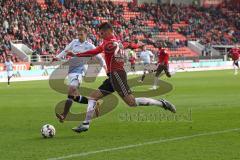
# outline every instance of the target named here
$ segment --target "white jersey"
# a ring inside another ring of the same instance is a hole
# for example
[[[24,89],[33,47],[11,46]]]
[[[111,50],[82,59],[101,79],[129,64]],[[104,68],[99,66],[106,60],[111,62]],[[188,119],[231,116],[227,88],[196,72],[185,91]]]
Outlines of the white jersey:
[[[95,47],[93,44],[87,41],[86,41],[82,43],[78,40],[80,39],[75,39],[69,44],[68,44],[62,52],[55,57],[60,58],[61,58],[67,55],[67,52],[71,52],[75,54],[78,53],[86,52],[86,51],[94,49]],[[90,60],[90,57],[79,58],[77,57],[72,57],[69,61],[69,69],[68,73],[70,74],[71,73],[84,74],[85,70],[85,66],[88,60]],[[100,55],[102,54],[97,54],[99,55],[96,55],[97,60],[100,62],[101,66],[105,66],[106,64],[104,58]]]
[[[151,57],[154,57],[154,55],[151,51],[147,50],[140,52],[140,58],[143,60],[144,64],[150,64],[151,60]]]
[[[6,71],[13,71],[13,63],[10,59],[10,61],[6,61],[5,63]]]

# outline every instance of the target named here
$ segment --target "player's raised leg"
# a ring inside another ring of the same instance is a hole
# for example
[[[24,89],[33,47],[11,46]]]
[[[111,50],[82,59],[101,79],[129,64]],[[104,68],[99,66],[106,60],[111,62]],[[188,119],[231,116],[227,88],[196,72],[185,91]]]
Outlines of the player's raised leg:
[[[130,88],[127,83],[127,76],[125,71],[124,70],[120,70],[118,71],[113,71],[110,76],[111,80],[111,85],[112,85],[114,90],[118,92],[118,93],[122,98],[125,102],[127,104],[130,106],[136,107],[137,106],[159,106],[170,111],[174,113],[176,112],[176,107],[167,101],[162,99],[158,100],[152,99],[153,98],[141,97],[135,98],[132,94]]]
[[[176,108],[173,104],[166,100],[162,99],[157,100],[155,99],[143,97],[140,97],[136,98],[131,94],[125,97],[123,97],[123,99],[128,105],[132,107],[143,106],[159,106],[174,113],[176,113]]]

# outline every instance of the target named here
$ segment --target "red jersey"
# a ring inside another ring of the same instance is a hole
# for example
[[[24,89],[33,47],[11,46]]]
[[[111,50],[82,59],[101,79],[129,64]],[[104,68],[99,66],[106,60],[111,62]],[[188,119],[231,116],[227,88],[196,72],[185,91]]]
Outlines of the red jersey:
[[[168,60],[169,62],[169,56],[167,52],[163,49],[161,49],[158,54],[158,64],[168,65],[169,64]]]
[[[120,41],[116,39],[116,37],[112,35],[112,36],[109,37],[105,39],[104,40],[102,44],[96,48],[92,50],[84,52],[85,53],[78,53],[77,55],[78,57],[82,57],[93,56],[100,53],[104,53],[105,60],[106,62],[108,73],[119,70],[124,70],[124,62],[123,55],[124,57],[123,47]]]
[[[135,64],[136,62],[136,58],[132,56],[132,57],[129,58],[129,62],[132,64]]]
[[[230,50],[230,52],[231,56],[234,61],[239,59],[239,53],[238,49],[234,48]]]

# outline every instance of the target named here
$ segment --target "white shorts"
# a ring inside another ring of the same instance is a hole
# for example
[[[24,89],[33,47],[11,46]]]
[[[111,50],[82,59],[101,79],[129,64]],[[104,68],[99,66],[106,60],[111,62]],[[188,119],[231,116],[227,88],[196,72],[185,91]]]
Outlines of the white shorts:
[[[13,71],[7,71],[7,75],[8,77],[12,77],[13,75]]]
[[[76,73],[71,73],[69,74],[68,75],[68,84],[69,86],[73,86],[77,87],[81,84],[79,83],[82,83],[82,74]]]
[[[144,69],[145,71],[150,70],[150,63],[144,63],[143,66],[144,64]]]
[[[151,71],[149,72],[156,70],[156,66],[157,65],[153,64],[148,63],[150,64],[147,63],[145,64],[144,65],[144,71]]]

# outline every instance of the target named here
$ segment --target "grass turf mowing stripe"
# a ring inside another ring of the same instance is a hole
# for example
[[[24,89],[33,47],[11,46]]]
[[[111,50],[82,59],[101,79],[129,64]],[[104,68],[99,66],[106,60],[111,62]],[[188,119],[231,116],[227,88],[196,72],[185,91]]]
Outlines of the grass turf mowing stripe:
[[[108,148],[100,150],[92,151],[83,153],[73,154],[65,156],[54,158],[50,158],[46,160],[62,160],[72,158],[81,157],[85,156],[99,153],[115,151],[119,150],[123,150],[126,149],[139,147],[147,145],[157,144],[174,141],[183,140],[199,137],[204,136],[208,136],[222,134],[231,132],[236,131],[240,131],[240,128],[234,128],[236,129],[231,129],[219,131],[208,132],[206,133],[202,133],[186,136],[177,137],[173,138],[166,139],[162,139],[154,141],[139,143],[140,144],[135,144],[123,146],[112,148]]]

